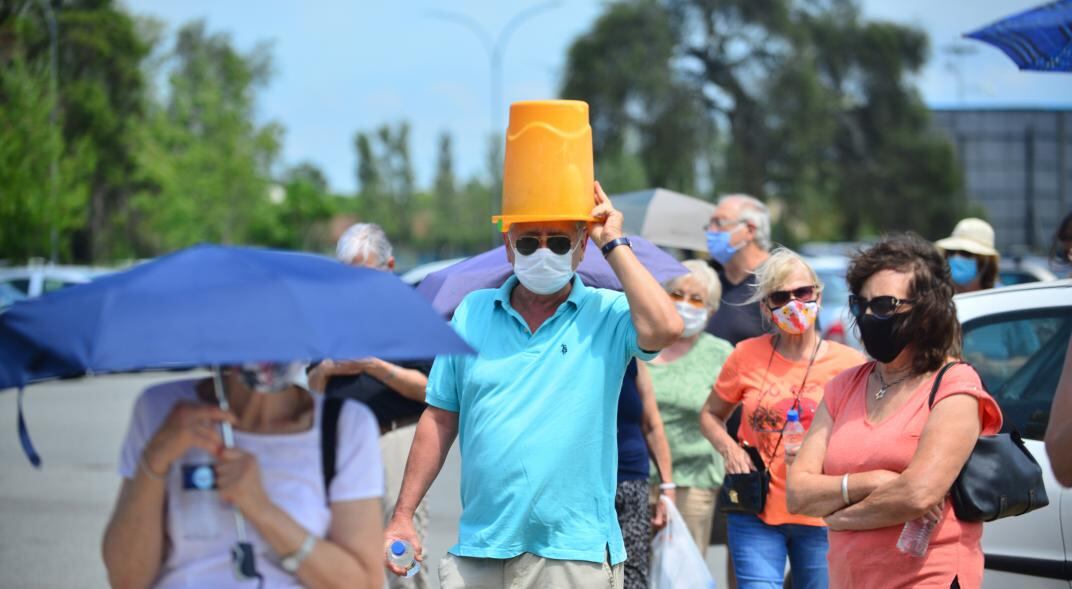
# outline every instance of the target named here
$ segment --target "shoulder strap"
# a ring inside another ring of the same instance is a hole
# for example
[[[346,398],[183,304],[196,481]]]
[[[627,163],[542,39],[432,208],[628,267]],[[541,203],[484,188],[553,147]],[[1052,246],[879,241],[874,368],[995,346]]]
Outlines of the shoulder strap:
[[[934,403],[936,394],[939,388],[942,379],[945,373],[953,366],[963,362],[958,361],[953,361],[948,363],[938,372],[928,399],[928,408],[932,408]]]
[[[345,398],[329,397],[323,400],[321,420],[321,444],[322,470],[324,482],[325,501],[330,504],[330,486],[336,473],[336,456],[338,437],[338,421]]]

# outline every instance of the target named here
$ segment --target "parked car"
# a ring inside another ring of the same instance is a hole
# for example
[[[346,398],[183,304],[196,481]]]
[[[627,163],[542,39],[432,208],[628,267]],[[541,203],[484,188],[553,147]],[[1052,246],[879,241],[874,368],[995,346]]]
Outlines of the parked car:
[[[112,270],[82,266],[67,266],[31,263],[30,265],[15,267],[0,267],[0,309],[24,298],[33,298],[49,292],[73,285],[86,283]]]
[[[11,284],[0,282],[0,311],[2,311],[16,302],[27,298],[27,295]]]
[[[1045,258],[1017,256],[1013,257],[1002,258],[999,264],[999,281],[1001,285],[1010,286],[1034,282],[1055,280],[1056,276],[1051,270],[1049,261]]]
[[[806,258],[824,285],[823,302],[818,322],[821,333],[824,338],[860,349],[861,345],[856,336],[852,327],[853,323],[848,308],[849,289],[846,280],[846,274],[850,258],[839,255],[826,255]]]
[[[400,279],[404,282],[414,287],[418,286],[423,279],[430,274],[450,266],[465,259],[467,259],[463,257],[432,262],[419,265],[400,275]]]
[[[1051,405],[1072,331],[1072,279],[1033,283],[959,295],[955,299],[964,335],[964,358],[978,370],[986,387],[1000,405],[1004,416],[1004,431],[1015,429],[1021,433],[1029,450],[1042,467],[1050,506],[1019,517],[1012,517],[985,524],[982,545],[987,560],[983,588],[1072,588],[1072,570],[1069,566],[1072,547],[1072,496],[1053,477],[1043,442]]]

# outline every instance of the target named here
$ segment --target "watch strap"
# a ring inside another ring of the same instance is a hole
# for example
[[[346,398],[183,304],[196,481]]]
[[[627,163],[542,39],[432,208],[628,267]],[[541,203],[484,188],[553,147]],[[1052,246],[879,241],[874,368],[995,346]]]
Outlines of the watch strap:
[[[626,237],[620,237],[606,243],[602,246],[601,251],[604,257],[609,256],[610,252],[618,246],[623,245],[631,247],[631,241]]]

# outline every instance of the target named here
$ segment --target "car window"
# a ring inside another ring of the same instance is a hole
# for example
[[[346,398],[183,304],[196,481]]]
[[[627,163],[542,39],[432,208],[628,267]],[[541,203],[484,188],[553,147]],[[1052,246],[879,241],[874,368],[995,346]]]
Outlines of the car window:
[[[964,324],[963,356],[978,371],[986,387],[1002,408],[1006,430],[1015,428],[1026,438],[1041,440],[1044,436],[1050,408],[1060,374],[1063,360],[1072,334],[1072,307],[1051,308],[1002,314],[970,321]]]
[[[25,295],[28,295],[29,292],[30,282],[29,278],[19,278],[5,281],[3,284],[9,285]]]
[[[1017,271],[1000,271],[998,280],[1002,286],[1009,286],[1036,282],[1039,280],[1035,276],[1027,272]]]
[[[822,271],[817,273],[818,277],[823,283],[823,298],[825,302],[833,304],[843,305],[847,305],[849,291],[844,274],[837,272]]]
[[[43,281],[42,292],[46,293],[62,289],[72,285],[81,284],[77,282],[72,282],[54,278],[45,278]]]

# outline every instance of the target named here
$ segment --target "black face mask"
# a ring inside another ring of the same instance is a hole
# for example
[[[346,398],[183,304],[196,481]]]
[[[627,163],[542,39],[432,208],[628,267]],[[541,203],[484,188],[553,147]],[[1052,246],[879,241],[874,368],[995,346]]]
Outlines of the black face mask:
[[[902,352],[909,342],[909,338],[903,329],[908,313],[899,313],[890,318],[882,319],[869,314],[865,314],[857,320],[860,330],[861,339],[868,354],[876,360],[882,363],[888,363],[892,361]]]

